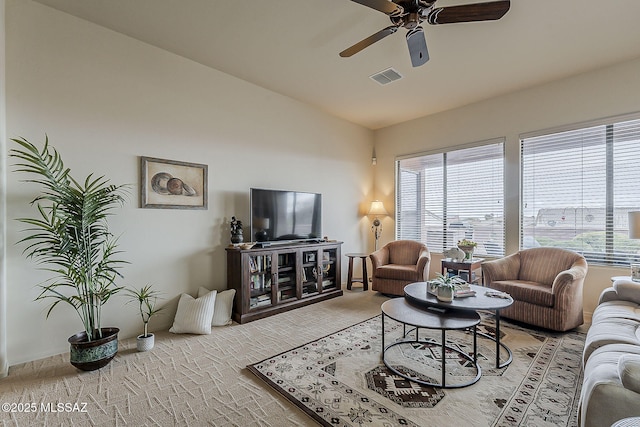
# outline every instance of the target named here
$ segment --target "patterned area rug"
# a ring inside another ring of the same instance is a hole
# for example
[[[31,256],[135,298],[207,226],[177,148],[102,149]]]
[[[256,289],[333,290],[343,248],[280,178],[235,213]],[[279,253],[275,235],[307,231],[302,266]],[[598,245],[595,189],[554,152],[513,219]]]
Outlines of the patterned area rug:
[[[328,426],[450,426],[454,419],[457,425],[490,426],[577,426],[577,408],[582,379],[581,358],[585,334],[576,332],[558,334],[528,329],[503,321],[501,325],[502,342],[513,351],[513,361],[507,368],[495,369],[495,342],[478,336],[477,358],[483,374],[478,382],[468,387],[453,389],[444,389],[420,385],[392,373],[381,361],[381,317],[377,316],[325,337],[246,367],[321,424]],[[441,374],[440,332],[420,329],[420,343],[406,343],[392,347],[387,353],[387,361],[403,374],[440,384]],[[447,345],[452,348],[445,351],[447,385],[462,384],[474,378],[477,372],[472,363],[460,356],[456,350],[469,354],[474,350],[472,333],[447,331]],[[402,325],[387,318],[385,322],[385,344],[409,340],[403,338],[404,330]],[[495,335],[493,316],[484,315],[479,331]],[[408,333],[407,338],[416,338],[414,329]],[[506,358],[505,352],[501,351],[502,361]]]

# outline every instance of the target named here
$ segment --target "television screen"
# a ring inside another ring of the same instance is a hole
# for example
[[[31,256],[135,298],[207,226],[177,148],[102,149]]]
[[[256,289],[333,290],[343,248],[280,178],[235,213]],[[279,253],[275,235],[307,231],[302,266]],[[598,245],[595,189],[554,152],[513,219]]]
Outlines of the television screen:
[[[251,210],[251,231],[252,239],[259,242],[272,241],[287,241],[321,239],[321,194],[291,191],[260,189],[252,188],[250,196]]]

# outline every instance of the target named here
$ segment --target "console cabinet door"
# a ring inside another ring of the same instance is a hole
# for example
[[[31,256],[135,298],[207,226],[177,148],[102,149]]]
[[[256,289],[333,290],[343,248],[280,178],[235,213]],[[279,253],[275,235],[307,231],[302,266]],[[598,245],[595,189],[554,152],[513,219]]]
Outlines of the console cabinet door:
[[[339,259],[340,257],[339,252],[337,248],[325,248],[321,250],[322,258],[320,263],[319,263],[322,274],[322,291],[334,290],[340,287],[341,276]]]
[[[276,299],[275,303],[280,303],[298,299],[297,286],[297,260],[298,252],[294,250],[285,252],[280,251],[273,256],[277,260],[275,280],[277,287],[275,290]]]
[[[247,287],[247,293],[249,296],[249,310],[256,310],[271,306],[275,303],[273,296],[274,262],[274,255],[269,252],[260,252],[256,253],[251,253],[243,254],[244,260],[243,264],[247,278],[244,282]]]

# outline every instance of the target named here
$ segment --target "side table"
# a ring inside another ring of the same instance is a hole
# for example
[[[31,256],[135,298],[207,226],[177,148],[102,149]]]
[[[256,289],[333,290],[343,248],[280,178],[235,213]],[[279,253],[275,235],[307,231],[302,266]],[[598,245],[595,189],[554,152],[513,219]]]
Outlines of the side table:
[[[347,289],[351,291],[353,282],[358,282],[363,284],[363,290],[368,291],[367,257],[368,259],[369,255],[364,253],[348,253],[344,254],[349,258],[348,267]],[[362,265],[362,278],[353,278],[353,262],[354,258],[360,258]]]
[[[441,272],[444,276],[446,272],[449,269],[457,271],[464,271],[468,272],[468,276],[467,283],[474,283],[476,282],[481,285],[482,283],[482,273],[475,281],[473,278],[473,271],[481,268],[481,265],[484,260],[483,258],[474,258],[470,261],[456,261],[449,258],[442,258],[442,265]]]

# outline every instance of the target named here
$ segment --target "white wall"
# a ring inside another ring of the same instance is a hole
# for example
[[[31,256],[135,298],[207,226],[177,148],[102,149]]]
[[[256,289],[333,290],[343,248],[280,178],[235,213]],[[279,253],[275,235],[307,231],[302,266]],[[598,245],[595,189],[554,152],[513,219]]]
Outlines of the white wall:
[[[640,58],[624,63],[495,98],[460,108],[429,116],[377,131],[375,143],[378,161],[375,183],[376,194],[389,208],[393,207],[394,187],[394,161],[396,156],[453,146],[500,137],[506,137],[505,195],[506,225],[506,252],[512,253],[518,250],[519,232],[519,135],[523,133],[622,114],[640,111]],[[590,266],[585,286],[585,311],[589,316],[595,307],[600,291],[610,285],[610,277],[614,275],[629,275],[628,269]],[[393,219],[388,217],[383,239],[387,241],[394,239]],[[432,272],[439,271],[441,258],[437,256],[432,264]]]
[[[6,222],[2,219],[6,217],[6,118],[5,63],[5,0],[0,0],[0,379],[8,374],[7,334],[6,273]]]
[[[323,234],[344,241],[343,251],[364,251],[369,233],[368,224],[359,217],[362,202],[372,197],[373,171],[370,162],[374,132],[332,117],[298,102],[95,25],[32,2],[7,0],[7,136],[21,136],[41,144],[46,133],[76,177],[83,178],[90,173],[107,176],[115,183],[133,183],[130,201],[111,221],[113,233],[121,235],[120,246],[129,265],[124,268],[122,286],[152,284],[170,300],[165,315],[152,322],[152,330],[169,326],[180,292],[196,293],[199,285],[215,289],[226,289],[225,247],[229,244],[228,222],[233,214],[248,224],[249,187],[259,187],[319,192],[323,195]],[[49,320],[45,320],[46,303],[32,301],[39,293],[35,286],[48,276],[21,255],[24,247],[15,245],[23,227],[14,219],[35,213],[28,203],[36,195],[36,187],[19,181],[23,177],[9,172],[7,199],[7,319],[9,364],[14,364],[69,350],[65,339],[83,328],[69,307],[56,308]],[[138,209],[139,155],[207,164],[209,173],[209,210]],[[119,326],[122,338],[137,335],[142,330],[133,305],[124,306],[125,298],[118,297],[106,307],[104,326]]]

